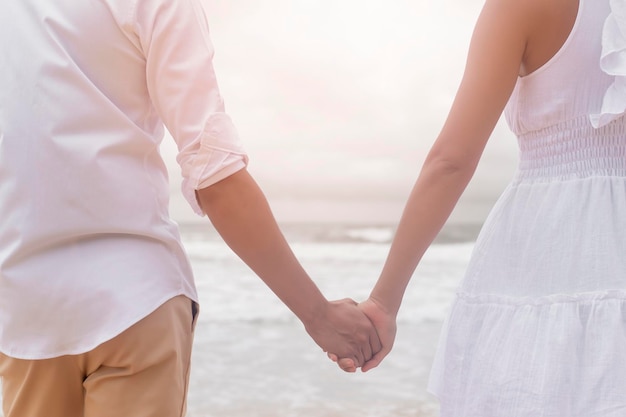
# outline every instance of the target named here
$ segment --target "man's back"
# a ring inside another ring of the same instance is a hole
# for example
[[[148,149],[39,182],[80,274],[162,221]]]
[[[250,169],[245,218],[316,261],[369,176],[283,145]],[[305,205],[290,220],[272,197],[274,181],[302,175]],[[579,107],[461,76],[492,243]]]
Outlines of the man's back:
[[[163,135],[163,119],[173,131],[181,149],[196,147],[207,119],[223,110],[211,67],[212,51],[199,5],[185,2],[68,1],[25,0],[0,4],[0,49],[3,53],[0,71],[0,219],[0,337],[0,352],[19,358],[37,359],[86,351],[124,330],[170,297],[181,294],[196,299],[192,274],[175,225],[169,218],[167,175],[158,148]],[[191,164],[181,155],[184,171]],[[180,66],[164,64],[179,61]]]

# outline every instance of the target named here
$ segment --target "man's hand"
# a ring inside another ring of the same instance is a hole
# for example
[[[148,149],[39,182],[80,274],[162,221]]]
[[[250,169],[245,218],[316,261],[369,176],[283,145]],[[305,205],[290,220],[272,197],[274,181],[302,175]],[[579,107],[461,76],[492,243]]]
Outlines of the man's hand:
[[[324,311],[308,323],[304,323],[307,332],[320,347],[326,352],[332,352],[338,356],[350,361],[358,366],[362,366],[372,360],[382,347],[380,340],[372,323],[358,307],[357,303],[350,299],[328,302]]]
[[[343,358],[347,358],[360,366],[370,360],[381,348],[381,344],[373,324],[357,307],[357,303],[351,300],[328,302],[321,292],[302,267],[287,243],[271,212],[269,205],[261,190],[247,171],[243,169],[218,182],[197,192],[200,205],[224,240],[231,248],[268,286],[291,310],[304,324],[307,331],[318,345],[327,352],[333,352]]]
[[[362,372],[366,372],[371,369],[379,365],[384,358],[392,349],[394,342],[397,328],[396,321],[396,317],[385,310],[380,303],[371,298],[358,305],[358,307],[369,319],[374,324],[382,347],[379,351],[375,352],[371,359],[367,359],[362,365],[350,358],[336,353],[330,350],[328,355],[330,359],[336,362],[340,368],[347,372],[355,372],[357,367],[361,366]]]

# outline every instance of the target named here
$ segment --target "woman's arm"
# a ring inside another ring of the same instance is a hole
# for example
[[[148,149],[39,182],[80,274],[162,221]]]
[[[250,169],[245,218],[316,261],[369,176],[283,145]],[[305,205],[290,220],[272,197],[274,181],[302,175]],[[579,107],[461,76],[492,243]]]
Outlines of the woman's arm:
[[[486,144],[514,88],[526,48],[527,38],[532,22],[532,8],[527,3],[513,0],[487,0],[478,20],[472,38],[464,75],[446,122],[430,151],[406,204],[382,272],[368,300],[361,306],[377,328],[384,348],[361,368],[366,371],[378,365],[391,349],[395,335],[395,320],[407,285],[424,253],[445,223],[473,175]],[[345,362],[339,362],[343,368],[349,368]]]

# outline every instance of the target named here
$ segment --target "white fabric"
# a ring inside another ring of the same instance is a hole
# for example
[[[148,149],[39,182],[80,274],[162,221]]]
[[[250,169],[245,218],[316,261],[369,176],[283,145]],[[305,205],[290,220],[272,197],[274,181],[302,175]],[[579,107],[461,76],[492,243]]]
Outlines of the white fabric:
[[[593,127],[590,115],[600,114],[604,95],[615,78],[600,69],[603,24],[610,12],[609,0],[581,0],[576,24],[563,47],[547,64],[527,77],[520,78],[506,109],[507,121],[518,137],[520,160],[516,175],[492,210],[477,240],[473,255],[443,331],[428,387],[441,400],[441,417],[623,417],[626,413],[626,258],[626,117],[614,117],[612,122]]]
[[[595,128],[609,123],[622,115],[626,110],[626,1],[622,0],[611,0],[610,3],[611,12],[605,21],[602,38],[602,50],[600,63],[603,71],[614,77],[614,81],[605,93],[602,106],[600,113],[591,115],[592,124]]]
[[[24,0],[0,2],[0,220],[0,352],[17,358],[36,359],[85,352],[125,330],[168,299],[181,294],[197,300],[191,269],[176,226],[168,214],[169,188],[165,166],[158,151],[166,124],[180,151],[178,158],[184,178],[183,192],[194,209],[200,214],[194,190],[207,186],[243,168],[248,161],[220,97],[212,65],[213,52],[205,16],[199,1],[121,0],[77,1],[67,0]]]

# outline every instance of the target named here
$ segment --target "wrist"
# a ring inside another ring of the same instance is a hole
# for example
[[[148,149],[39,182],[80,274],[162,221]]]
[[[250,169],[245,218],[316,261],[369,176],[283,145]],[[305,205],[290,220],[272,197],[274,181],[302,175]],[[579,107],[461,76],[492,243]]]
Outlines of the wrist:
[[[394,318],[396,317],[398,312],[400,303],[395,303],[388,300],[382,294],[378,294],[373,290],[368,299],[374,304],[382,311],[387,315]]]
[[[308,328],[315,325],[318,321],[324,321],[328,313],[328,309],[330,304],[326,298],[319,292],[312,294],[303,292],[304,296],[302,300],[295,305],[292,310],[302,323]]]

